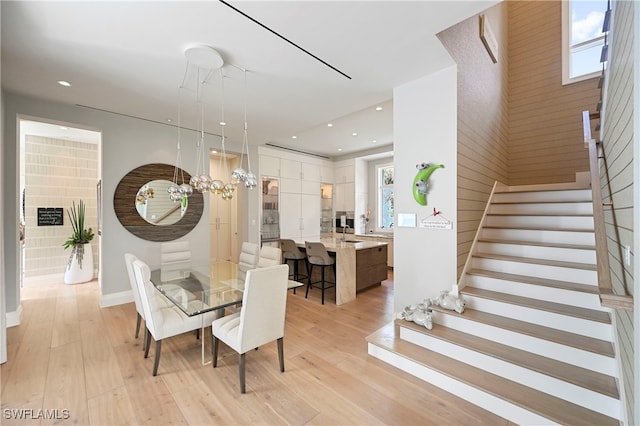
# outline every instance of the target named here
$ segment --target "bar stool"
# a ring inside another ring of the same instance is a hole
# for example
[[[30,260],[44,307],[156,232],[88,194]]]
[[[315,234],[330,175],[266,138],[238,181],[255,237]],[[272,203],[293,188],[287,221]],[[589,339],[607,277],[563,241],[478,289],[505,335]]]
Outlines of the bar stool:
[[[329,255],[323,243],[319,242],[310,242],[306,241],[305,244],[307,257],[309,266],[308,275],[308,283],[305,296],[307,299],[309,289],[312,288],[314,283],[321,282],[321,292],[322,304],[324,304],[324,299],[325,289],[335,287],[336,273],[335,259]],[[321,281],[312,282],[313,265],[321,267]],[[325,267],[332,267],[334,275],[334,282],[325,282]],[[328,286],[325,284],[332,284]]]
[[[307,279],[309,275],[309,267],[307,263],[305,253],[300,250],[297,246],[294,240],[288,239],[280,239],[280,245],[283,255],[286,264],[289,264],[289,261],[293,261],[293,274],[291,274],[294,281],[300,281],[300,279]],[[304,261],[306,271],[306,275],[299,276],[299,265],[300,259]],[[294,295],[296,293],[296,289],[294,287],[293,291]]]

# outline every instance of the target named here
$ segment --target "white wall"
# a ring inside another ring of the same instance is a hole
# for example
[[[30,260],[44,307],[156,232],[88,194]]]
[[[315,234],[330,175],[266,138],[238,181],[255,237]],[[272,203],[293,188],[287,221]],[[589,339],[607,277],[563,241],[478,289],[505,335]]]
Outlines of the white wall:
[[[4,143],[0,143],[0,242],[3,242],[0,245],[0,270],[5,272],[4,257],[4,221],[3,214],[5,207],[4,187],[3,176],[5,176],[5,170],[3,165],[4,159]],[[7,358],[6,335],[5,295],[5,283],[4,274],[0,274],[0,363],[6,362]],[[4,100],[0,92],[0,135],[3,135],[4,121],[3,109],[4,104]],[[2,137],[0,140],[5,140]]]
[[[19,218],[18,187],[18,139],[16,121],[18,115],[76,124],[80,127],[91,128],[102,132],[103,227],[100,239],[102,258],[101,277],[102,305],[122,303],[131,300],[130,287],[122,255],[128,251],[147,261],[152,268],[159,265],[159,243],[143,240],[128,232],[116,218],[113,207],[113,199],[115,188],[122,177],[132,169],[147,163],[164,163],[171,164],[175,163],[177,130],[165,124],[146,121],[91,109],[50,102],[44,100],[25,97],[5,92],[3,96],[4,104],[4,156],[2,160],[5,178],[3,200],[9,200],[4,214],[6,265],[3,269],[7,296],[7,312],[17,310],[19,305],[18,267],[17,256],[17,232],[9,233],[5,230],[15,229]],[[209,231],[208,226],[209,205],[205,203],[203,218],[193,231],[181,239],[190,241],[195,261],[209,261]],[[183,168],[191,173],[195,172],[195,141],[195,136],[187,131],[182,133]],[[208,135],[206,147],[219,146],[219,139]],[[228,151],[235,150],[232,145]]]
[[[397,313],[406,305],[418,303],[427,298],[436,296],[440,290],[450,290],[456,282],[456,263],[457,159],[456,66],[451,67],[394,89],[394,164],[395,180],[394,184],[396,225],[398,221],[398,214],[415,214],[418,223],[432,214],[434,207],[441,211],[445,217],[453,222],[453,230],[413,228],[394,226],[394,308]],[[421,206],[414,199],[412,193],[413,183],[417,170],[415,166],[420,162],[431,162],[444,164],[446,168],[435,170],[430,179],[431,189],[427,197],[427,206]]]

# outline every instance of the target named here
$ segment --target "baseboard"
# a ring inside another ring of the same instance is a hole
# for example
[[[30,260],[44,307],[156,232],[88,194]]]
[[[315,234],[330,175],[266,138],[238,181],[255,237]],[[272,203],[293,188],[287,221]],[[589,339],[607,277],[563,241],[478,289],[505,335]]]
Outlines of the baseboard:
[[[100,307],[103,308],[129,303],[134,301],[133,296],[132,290],[125,291],[103,295],[102,296],[100,302]]]
[[[21,321],[21,317],[23,309],[22,310],[22,305],[19,305],[16,311],[8,312],[6,314],[6,326],[7,328],[16,326],[20,325]]]

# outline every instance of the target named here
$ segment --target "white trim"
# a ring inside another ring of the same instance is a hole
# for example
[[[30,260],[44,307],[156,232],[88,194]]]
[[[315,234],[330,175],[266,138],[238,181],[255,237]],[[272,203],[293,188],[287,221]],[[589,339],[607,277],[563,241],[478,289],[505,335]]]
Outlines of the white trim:
[[[7,328],[16,326],[20,325],[21,322],[21,318],[23,309],[21,303],[16,311],[8,312],[6,314],[6,324]]]
[[[120,305],[132,302],[134,301],[133,296],[132,290],[127,290],[120,292],[107,294],[102,296],[100,302],[100,307],[103,308]]]

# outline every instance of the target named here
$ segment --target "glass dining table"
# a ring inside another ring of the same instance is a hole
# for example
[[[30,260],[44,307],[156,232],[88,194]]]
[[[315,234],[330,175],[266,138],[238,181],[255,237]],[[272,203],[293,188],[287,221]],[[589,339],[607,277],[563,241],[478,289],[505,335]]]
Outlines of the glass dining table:
[[[193,316],[212,311],[218,311],[218,316],[223,317],[225,308],[238,305],[242,303],[246,272],[237,264],[229,261],[215,261],[205,265],[194,264],[190,261],[166,263],[159,268],[151,271],[150,280],[154,286],[187,316]],[[211,325],[203,323],[201,327],[202,331],[202,365],[209,364],[204,362],[204,327]],[[288,290],[302,286],[300,282],[288,280]]]

